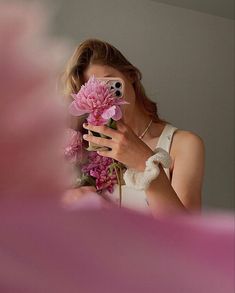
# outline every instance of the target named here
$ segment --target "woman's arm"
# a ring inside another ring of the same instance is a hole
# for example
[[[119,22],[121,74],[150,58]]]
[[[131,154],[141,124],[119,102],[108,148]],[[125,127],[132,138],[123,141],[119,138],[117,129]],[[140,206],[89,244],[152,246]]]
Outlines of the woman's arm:
[[[200,211],[201,207],[201,195],[204,172],[205,150],[204,144],[201,138],[192,132],[184,131],[178,131],[174,136],[174,149],[175,157],[171,183],[168,179],[161,165],[160,166],[160,175],[154,180],[153,180],[146,192],[149,204],[153,214],[154,215],[169,213],[177,211]]]
[[[201,191],[204,167],[204,145],[202,139],[192,132],[178,130],[174,135],[174,163],[172,175],[172,185],[169,181],[162,167],[160,165],[160,173],[158,177],[152,181],[146,192],[151,210],[157,215],[161,213],[171,213],[175,211],[188,211],[194,209],[200,209]],[[143,141],[139,139],[129,126],[122,121],[120,119],[117,123],[118,130],[114,130],[105,126],[84,125],[84,128],[98,132],[110,137],[110,139],[88,135],[84,136],[84,139],[98,145],[110,148],[108,151],[98,151],[100,155],[112,158],[135,170],[144,172],[146,160],[154,153]]]

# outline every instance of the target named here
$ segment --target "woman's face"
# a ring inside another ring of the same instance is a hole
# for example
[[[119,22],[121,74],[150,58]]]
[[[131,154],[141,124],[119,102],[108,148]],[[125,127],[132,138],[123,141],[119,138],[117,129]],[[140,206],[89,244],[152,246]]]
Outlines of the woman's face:
[[[96,78],[111,77],[117,77],[121,78],[124,82],[124,99],[131,104],[127,104],[123,105],[122,109],[124,121],[125,121],[125,117],[131,117],[133,113],[135,105],[136,97],[134,89],[132,83],[131,79],[130,79],[123,74],[119,71],[110,66],[106,65],[98,65],[92,64],[94,65],[90,65],[84,73],[84,78],[86,83],[93,74]]]

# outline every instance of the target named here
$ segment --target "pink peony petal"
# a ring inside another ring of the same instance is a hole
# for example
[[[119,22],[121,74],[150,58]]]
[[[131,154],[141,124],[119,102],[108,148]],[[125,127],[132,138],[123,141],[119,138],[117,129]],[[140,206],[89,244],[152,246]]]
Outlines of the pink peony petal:
[[[97,126],[106,124],[108,121],[108,119],[103,119],[102,116],[96,117],[92,114],[94,113],[90,113],[87,119],[88,123],[93,124],[91,125],[95,125]]]
[[[116,109],[115,114],[112,118],[113,120],[117,120],[116,121],[121,119],[122,115],[122,114],[121,110],[119,106],[116,106]]]
[[[70,104],[69,109],[69,113],[74,116],[80,116],[89,112],[88,111],[87,109],[80,109],[77,104],[76,101],[74,101]]]
[[[117,108],[114,104],[113,106],[105,110],[102,114],[102,118],[107,119],[109,119],[113,117],[114,116],[116,112],[116,108]]]

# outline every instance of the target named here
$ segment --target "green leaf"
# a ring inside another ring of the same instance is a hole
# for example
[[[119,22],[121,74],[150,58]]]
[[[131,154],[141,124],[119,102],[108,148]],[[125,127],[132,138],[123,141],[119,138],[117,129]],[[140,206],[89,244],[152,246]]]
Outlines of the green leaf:
[[[76,187],[83,186],[95,186],[96,188],[96,183],[95,179],[91,176],[83,173],[81,177],[79,179],[78,177],[79,183],[75,183]]]

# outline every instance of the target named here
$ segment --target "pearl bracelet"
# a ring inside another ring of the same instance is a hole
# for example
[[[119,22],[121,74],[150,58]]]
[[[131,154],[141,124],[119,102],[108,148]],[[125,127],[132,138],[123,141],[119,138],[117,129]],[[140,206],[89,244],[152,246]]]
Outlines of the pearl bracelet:
[[[154,150],[155,154],[147,159],[146,164],[145,162],[146,166],[144,172],[138,171],[134,170],[136,169],[127,168],[123,176],[123,178],[127,186],[131,187],[138,190],[146,190],[154,179],[157,178],[160,173],[160,170],[158,166],[159,162],[164,168],[170,168],[172,161],[172,160],[168,152],[163,149],[159,147]]]

